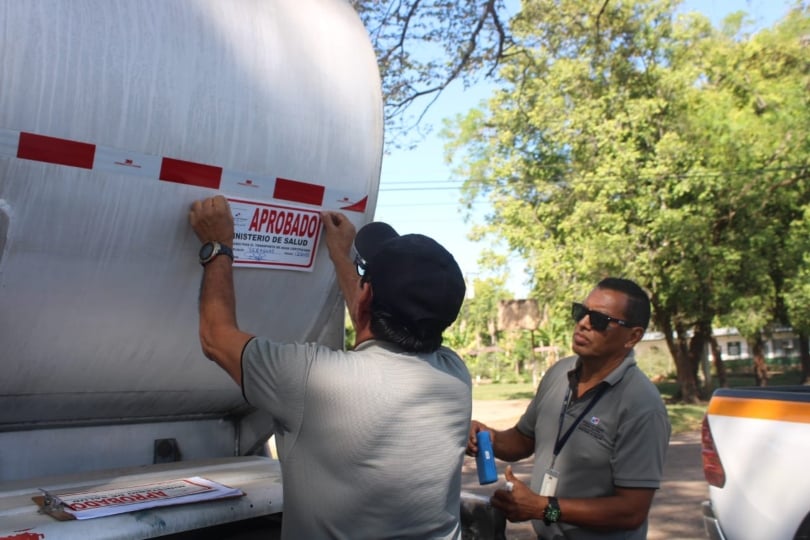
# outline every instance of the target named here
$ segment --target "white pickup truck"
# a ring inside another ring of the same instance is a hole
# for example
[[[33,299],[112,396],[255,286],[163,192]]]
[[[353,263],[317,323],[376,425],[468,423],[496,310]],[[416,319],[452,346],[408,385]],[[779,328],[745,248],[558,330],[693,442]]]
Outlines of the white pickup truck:
[[[702,452],[704,473],[709,486],[709,500],[701,504],[708,538],[727,540],[795,540],[810,538],[810,386],[720,389],[715,391],[709,403],[702,430]]]

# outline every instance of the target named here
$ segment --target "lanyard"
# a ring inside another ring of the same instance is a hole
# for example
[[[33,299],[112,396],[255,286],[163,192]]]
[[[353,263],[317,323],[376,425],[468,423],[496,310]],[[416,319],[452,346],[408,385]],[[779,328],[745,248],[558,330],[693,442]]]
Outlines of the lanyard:
[[[571,393],[571,389],[570,384],[567,390],[562,408],[560,414],[558,430],[555,441],[554,450],[552,461],[552,469],[557,456],[575,429],[586,415],[604,394],[610,385],[603,381],[600,388],[585,408],[565,433],[560,440],[566,411],[568,407]]]

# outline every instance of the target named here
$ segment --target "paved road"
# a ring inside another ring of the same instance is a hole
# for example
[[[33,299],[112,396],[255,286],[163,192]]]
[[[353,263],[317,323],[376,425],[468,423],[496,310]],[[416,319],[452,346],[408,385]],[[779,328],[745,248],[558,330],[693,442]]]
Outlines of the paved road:
[[[650,516],[648,540],[702,540],[707,538],[702,523],[700,503],[708,497],[708,488],[703,476],[700,449],[700,434],[696,431],[673,436],[668,451],[662,487],[656,494]],[[507,402],[473,402],[473,418],[484,422],[497,429],[513,426],[529,400],[515,400]],[[474,459],[467,457],[465,461],[463,476],[463,491],[489,496],[493,490],[492,486],[479,486]],[[529,523],[507,523],[507,538],[511,540],[532,540],[536,538]],[[523,481],[530,480],[531,460],[524,460],[513,464],[513,471]],[[498,460],[498,469],[501,476],[507,464]]]

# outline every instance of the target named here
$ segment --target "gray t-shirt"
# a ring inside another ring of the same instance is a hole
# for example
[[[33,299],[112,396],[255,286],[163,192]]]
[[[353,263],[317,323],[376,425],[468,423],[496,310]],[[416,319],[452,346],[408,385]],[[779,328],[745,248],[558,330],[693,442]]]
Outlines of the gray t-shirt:
[[[638,367],[632,350],[620,365],[604,379],[602,383],[571,402],[565,413],[561,438],[599,392],[603,385],[609,385],[573,431],[561,449],[554,463],[554,468],[559,474],[556,496],[560,499],[602,497],[614,494],[614,486],[630,488],[658,488],[663,474],[663,466],[671,430],[667,412],[659,391]],[[580,358],[572,356],[560,360],[544,375],[535,396],[516,426],[520,432],[535,439],[534,459],[531,486],[534,491],[539,492],[544,473],[551,466],[561,413],[568,388],[576,382],[575,371]],[[550,540],[603,540],[607,539],[642,540],[647,537],[647,522],[634,531],[605,532],[585,529],[562,522],[548,527],[536,519],[533,524],[540,537]]]
[[[461,536],[459,519],[462,466],[471,413],[471,382],[469,372],[457,354],[444,347],[430,354],[408,353],[391,344],[374,340],[365,342],[352,351],[337,351],[314,344],[280,344],[256,337],[246,345],[242,359],[244,397],[249,403],[272,414],[276,423],[276,442],[282,469],[284,504],[281,537],[288,540],[416,538],[457,539]]]

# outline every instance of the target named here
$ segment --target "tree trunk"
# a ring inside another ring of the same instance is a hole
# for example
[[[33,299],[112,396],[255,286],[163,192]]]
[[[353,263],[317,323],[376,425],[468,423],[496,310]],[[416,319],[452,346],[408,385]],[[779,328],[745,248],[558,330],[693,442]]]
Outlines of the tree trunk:
[[[799,332],[799,343],[801,370],[801,380],[800,384],[810,384],[810,344],[808,340],[810,337],[807,332]]]
[[[728,385],[725,367],[723,362],[721,349],[716,339],[712,336],[711,341],[711,346],[713,361],[718,380],[718,387],[727,389]]]
[[[675,365],[678,389],[673,397],[674,401],[694,404],[699,402],[696,378],[689,365],[687,340],[685,325],[678,324],[677,334],[673,327],[672,318],[656,305],[654,312],[656,324],[661,330],[664,335],[667,346]]]
[[[756,386],[767,386],[768,374],[764,353],[764,341],[761,333],[757,333],[751,347],[753,359],[753,369]]]
[[[677,330],[677,335],[676,340],[672,345],[671,350],[676,367],[676,371],[679,390],[675,397],[681,402],[693,404],[699,402],[699,397],[697,385],[696,372],[692,367],[689,357],[688,344],[688,340],[685,327],[679,324]]]
[[[535,339],[535,334],[534,330],[530,330],[531,348],[531,367],[530,365],[533,387],[536,388],[538,377],[538,364],[536,351],[537,345]]]
[[[695,381],[697,381],[698,372],[706,357],[707,344],[711,339],[711,324],[704,321],[700,321],[694,327],[694,331],[688,347],[688,362]]]
[[[487,328],[489,335],[490,342],[489,347],[496,346],[497,342],[496,327],[494,320],[491,319],[487,321]],[[494,372],[492,378],[496,381],[500,381],[501,377],[500,376],[500,352],[495,352]]]

